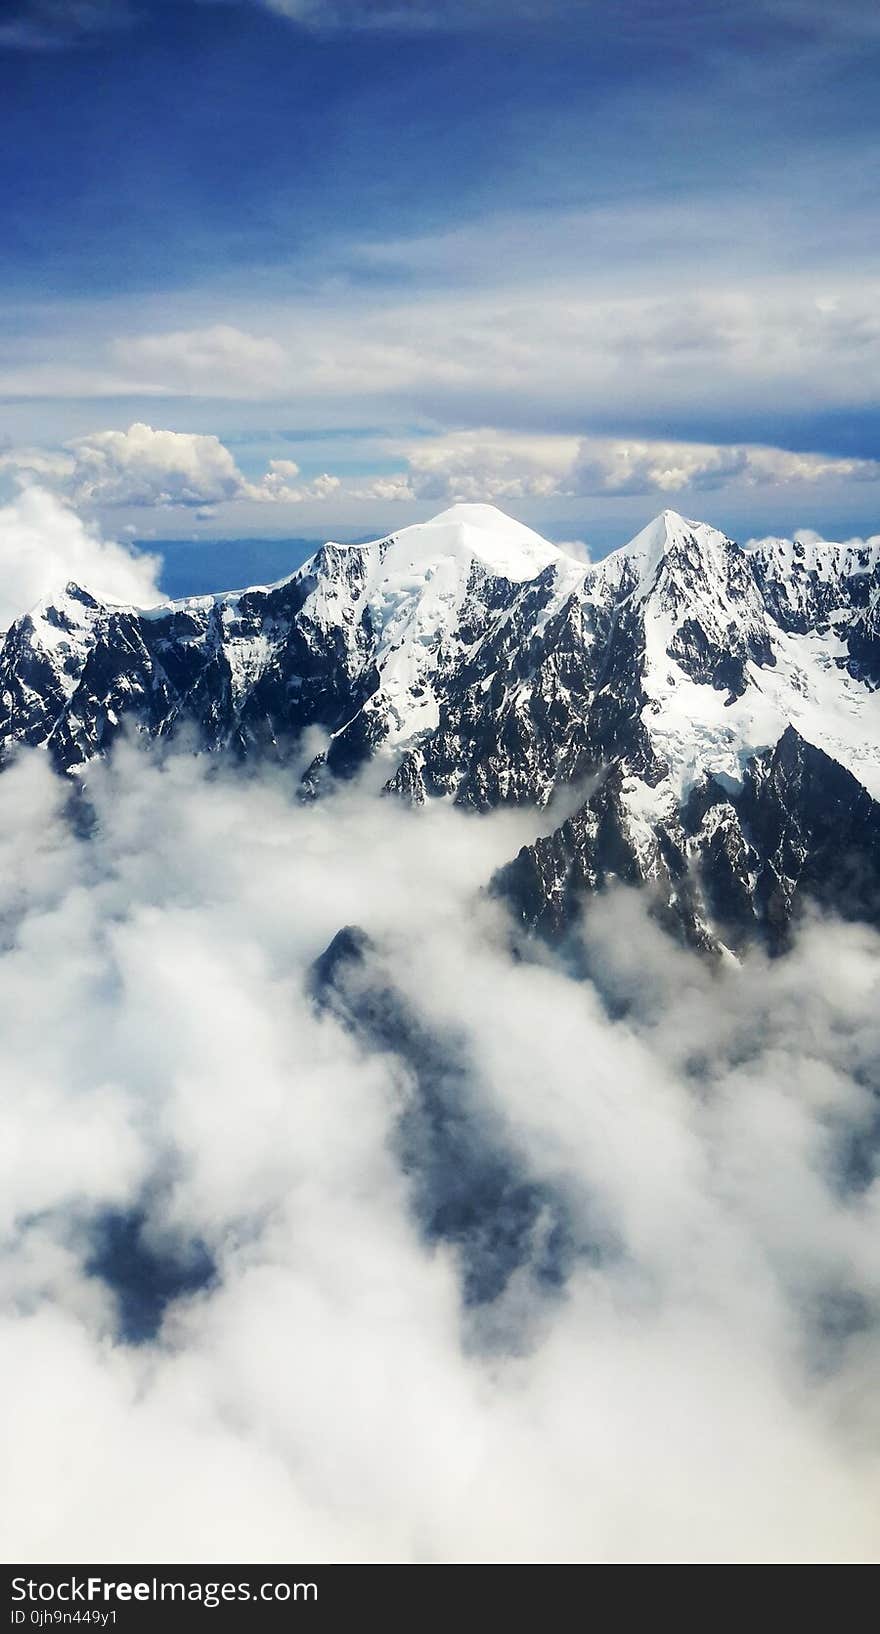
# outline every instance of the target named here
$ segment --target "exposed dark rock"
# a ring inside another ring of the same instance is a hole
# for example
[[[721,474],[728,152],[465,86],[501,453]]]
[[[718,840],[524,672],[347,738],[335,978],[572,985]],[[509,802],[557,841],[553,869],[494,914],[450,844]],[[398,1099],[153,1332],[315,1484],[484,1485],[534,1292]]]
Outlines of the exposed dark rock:
[[[807,898],[848,916],[877,917],[877,806],[860,781],[857,754],[848,769],[786,727],[786,699],[800,722],[803,698],[827,692],[829,675],[860,694],[867,734],[880,672],[880,552],[873,547],[770,540],[744,551],[715,530],[665,512],[631,544],[588,570],[485,507],[457,507],[438,520],[436,561],[417,527],[368,546],[324,545],[303,569],[278,586],[174,603],[147,612],[105,605],[74,585],[12,624],[0,648],[0,765],[20,746],[44,746],[58,770],[76,776],[126,728],[162,742],[178,736],[200,752],[283,760],[300,753],[309,730],[322,741],[301,782],[302,797],[313,799],[381,754],[388,790],[415,804],[438,796],[482,812],[510,804],[545,807],[589,777],[590,797],[554,833],[526,848],[495,881],[525,925],[547,937],[568,935],[585,896],[616,882],[645,887],[659,919],[697,946],[738,945],[757,935],[779,950]],[[738,702],[765,692],[768,672],[783,666],[776,747],[735,738],[745,730]],[[700,713],[700,691],[722,697],[737,725],[726,734],[708,707],[692,764],[682,773],[682,697]],[[503,541],[493,570],[492,538]]]

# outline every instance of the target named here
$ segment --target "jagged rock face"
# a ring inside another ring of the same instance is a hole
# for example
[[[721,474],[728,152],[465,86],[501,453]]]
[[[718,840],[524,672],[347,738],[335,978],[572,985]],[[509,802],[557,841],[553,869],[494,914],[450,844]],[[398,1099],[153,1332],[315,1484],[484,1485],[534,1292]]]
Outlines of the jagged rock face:
[[[506,802],[545,804],[560,782],[570,781],[594,765],[595,755],[588,722],[597,687],[596,661],[599,653],[593,610],[568,588],[573,573],[567,566],[548,568],[535,582],[504,598],[490,629],[475,641],[464,665],[444,678],[438,697],[438,726],[430,736],[407,751],[388,786],[418,801],[443,794],[482,811]]]
[[[851,774],[789,727],[775,747],[747,762],[740,791],[731,793],[709,775],[693,788],[683,809],[657,804],[649,828],[633,816],[634,781],[613,767],[600,787],[578,811],[550,835],[525,848],[492,882],[495,893],[507,899],[525,925],[551,941],[566,936],[577,922],[586,894],[614,883],[647,886],[653,913],[667,929],[707,952],[724,945],[739,949],[758,938],[776,954],[787,949],[799,913],[811,902],[845,917],[880,924],[880,806]]]
[[[756,919],[765,928],[771,948],[786,946],[793,914],[806,898],[849,918],[880,921],[880,806],[851,774],[789,727],[772,750],[748,763],[741,792],[732,803],[741,839],[727,850],[732,873],[740,879],[754,877],[752,899]],[[722,922],[727,915],[724,901],[713,903]]]
[[[524,924],[550,941],[565,937],[576,923],[586,895],[614,884],[649,886],[653,911],[667,928],[704,948],[714,945],[689,864],[688,839],[675,803],[657,804],[650,827],[634,819],[630,801],[639,786],[639,779],[626,775],[620,763],[611,768],[591,797],[556,830],[527,847],[491,882],[494,893],[506,899]]]
[[[253,590],[234,597],[195,600],[146,611],[107,608],[70,585],[64,597],[41,607],[12,626],[0,652],[1,745],[5,756],[16,743],[46,744],[58,769],[71,771],[106,750],[125,720],[150,736],[166,736],[184,728],[204,750],[274,748],[295,740],[310,724],[333,728],[339,715],[376,683],[369,670],[369,644],[361,624],[352,627],[319,622],[309,606],[310,579],[305,574],[271,590]]]
[[[792,541],[777,538],[761,541],[749,547],[748,554],[755,568],[765,601],[782,627],[802,633],[827,623],[843,608],[857,609],[866,606],[877,588],[880,565],[880,543],[862,542],[856,545],[833,545],[824,541],[796,539]]]
[[[301,747],[308,728],[320,728],[328,741],[306,775],[304,790],[319,793],[326,773],[344,777],[378,756],[388,790],[416,803],[439,796],[482,811],[507,803],[546,806],[586,778],[591,789],[580,809],[517,858],[497,882],[525,924],[550,936],[571,931],[584,895],[618,881],[650,885],[656,913],[699,946],[736,945],[759,933],[780,948],[801,903],[811,896],[842,912],[877,917],[871,862],[880,780],[880,548],[770,539],[743,549],[712,528],[666,512],[624,547],[590,569],[489,506],[457,506],[434,520],[362,547],[328,544],[280,585],[142,610],[110,606],[72,585],[16,621],[0,648],[0,757],[22,744],[44,746],[61,772],[80,774],[126,724],[153,738],[181,735],[204,752],[284,756]],[[833,834],[849,861],[834,857]]]
[[[0,651],[0,747],[5,756],[17,743],[46,744],[59,770],[72,771],[108,748],[123,721],[153,737],[185,730],[201,749],[285,752],[315,725],[330,734],[328,761],[333,772],[346,774],[382,746],[400,760],[408,747],[438,731],[440,705],[458,678],[462,689],[472,649],[506,616],[522,585],[556,562],[572,583],[583,577],[576,564],[536,535],[509,520],[500,531],[491,508],[463,507],[436,522],[366,546],[325,545],[292,578],[277,586],[224,596],[196,598],[147,610],[110,607],[72,585],[13,624]],[[552,572],[543,592],[531,593],[536,618],[556,591]]]
[[[598,582],[622,587],[616,629],[631,627],[629,695],[623,663],[610,689],[612,707],[624,717],[615,736],[594,729],[592,742],[604,750],[604,776],[581,808],[551,834],[525,849],[492,883],[527,927],[553,939],[572,933],[586,894],[615,882],[646,886],[655,914],[669,928],[701,948],[739,947],[758,936],[775,952],[789,945],[792,923],[809,900],[843,915],[880,922],[878,822],[880,708],[873,684],[878,601],[876,552],[824,545],[800,547],[776,540],[746,552],[697,525],[666,516],[600,567],[585,588],[595,596]],[[626,720],[626,698],[640,706]],[[789,559],[795,568],[790,582],[782,570]],[[596,723],[601,688],[590,718]]]

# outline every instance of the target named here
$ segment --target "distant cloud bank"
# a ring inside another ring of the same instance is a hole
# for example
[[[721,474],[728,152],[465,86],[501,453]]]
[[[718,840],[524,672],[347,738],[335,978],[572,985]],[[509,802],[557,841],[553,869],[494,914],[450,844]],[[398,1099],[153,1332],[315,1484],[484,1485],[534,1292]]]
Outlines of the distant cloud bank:
[[[58,492],[88,511],[122,507],[198,509],[242,504],[292,506],[341,500],[390,503],[478,501],[499,502],[597,496],[677,495],[683,491],[747,490],[759,487],[808,491],[819,484],[880,481],[880,461],[844,458],[752,445],[726,445],[612,438],[516,435],[489,428],[389,443],[383,447],[384,463],[400,466],[375,477],[322,473],[304,480],[297,461],[273,457],[254,480],[244,474],[229,449],[214,435],[158,429],[137,421],[125,431],[105,430],[71,440],[59,450],[23,448],[0,453],[0,469],[21,486],[37,485]]]

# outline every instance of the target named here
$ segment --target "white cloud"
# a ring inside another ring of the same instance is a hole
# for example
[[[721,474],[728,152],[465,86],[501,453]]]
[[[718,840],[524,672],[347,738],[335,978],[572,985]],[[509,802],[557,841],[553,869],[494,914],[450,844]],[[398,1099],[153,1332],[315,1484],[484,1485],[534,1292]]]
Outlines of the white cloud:
[[[863,929],[814,926],[791,959],[715,972],[665,942],[629,897],[599,905],[590,923],[593,969],[624,1017],[611,1021],[599,990],[544,964],[513,963],[500,922],[477,894],[487,875],[527,834],[527,816],[469,819],[441,807],[411,814],[354,787],[307,809],[291,802],[286,777],[205,773],[188,755],[153,762],[127,750],[89,779],[97,823],[86,841],[66,828],[62,793],[37,755],[0,777],[0,910],[11,931],[0,952],[0,1022],[5,1064],[2,1122],[4,1436],[7,1549],[23,1559],[287,1559],[292,1535],[303,1558],[322,1560],[863,1560],[876,1558],[879,1459],[874,1408],[880,1287],[877,1181],[847,1191],[840,1163],[873,1129],[880,943]],[[488,1310],[461,1307],[461,1246],[423,1241],[412,1186],[395,1159],[397,1118],[416,1096],[411,1072],[390,1047],[376,1052],[312,1013],[302,987],[310,962],[343,922],[360,921],[382,947],[382,972],[450,1051],[466,1049],[475,1142],[498,1121],[521,1173],[566,1200],[573,1238],[597,1245],[569,1266],[563,1297],[523,1271]],[[86,1271],[95,1210],[145,1207],[152,1232],[169,1243],[207,1242],[221,1269],[217,1284],[169,1309],[160,1342],[120,1343],[110,1293]]]
[[[4,1475],[0,1523],[9,1555],[26,1559],[288,1559],[290,1536],[311,1560],[867,1561],[877,1557],[880,1460],[875,1404],[880,1348],[880,1206],[874,1078],[880,1043],[880,938],[866,927],[808,923],[792,956],[713,968],[665,939],[632,892],[594,900],[584,927],[593,979],[577,983],[546,954],[514,961],[502,912],[482,892],[490,873],[536,831],[533,812],[465,816],[439,802],[415,812],[376,796],[374,775],[306,806],[293,799],[297,770],[237,769],[125,743],[87,778],[92,823],[71,820],[69,789],[33,751],[0,774],[0,1278]],[[312,1009],[307,986],[314,957],[349,922],[370,932],[379,991],[395,990],[449,1073],[462,1060],[469,1148],[501,1149],[516,1184],[540,1186],[545,1201],[513,1273],[488,1304],[466,1305],[461,1293],[472,1237],[426,1239],[420,1179],[444,1195],[451,1176],[432,1159],[433,1109],[400,1159],[401,1119],[419,1108],[418,1069],[391,1030],[371,1041]],[[135,1345],[123,1330],[113,1288],[95,1269],[96,1222],[110,1210],[141,1216],[153,1251],[179,1255],[203,1243],[217,1266],[213,1282],[170,1303],[160,1333]],[[30,489],[0,517],[4,587],[52,573],[141,574],[147,566],[96,540],[58,500]],[[555,1208],[565,1219],[562,1287],[541,1277]]]
[[[880,462],[744,444],[727,445],[651,440],[523,434],[491,428],[373,444],[376,459],[401,461],[399,471],[348,480],[329,472],[305,479],[296,460],[272,457],[263,473],[251,479],[242,472],[228,448],[214,435],[157,429],[137,422],[124,431],[106,430],[72,440],[62,450],[20,449],[0,454],[0,466],[22,481],[53,487],[90,511],[116,507],[192,507],[205,520],[221,505],[312,506],[317,514],[330,501],[369,508],[386,502],[441,506],[454,501],[490,501],[504,506],[523,501],[651,495],[664,496],[720,490],[744,493],[756,488],[792,490],[874,483],[880,480]]]
[[[338,477],[325,473],[307,482],[299,482],[300,470],[295,462],[285,459],[271,459],[267,471],[258,483],[243,485],[241,497],[260,502],[299,504],[308,500],[322,500],[334,497],[341,490],[341,482]]]
[[[0,629],[5,629],[11,621],[46,595],[73,580],[96,594],[121,602],[148,605],[161,599],[157,584],[160,561],[155,557],[136,554],[124,545],[105,540],[53,494],[30,487],[12,503],[0,508]]]
[[[568,437],[529,437],[487,429],[472,433],[456,432],[407,444],[404,451],[407,463],[406,473],[412,497],[445,500],[454,490],[456,499],[475,502],[487,498],[515,500],[531,496],[546,497],[561,491],[577,455],[579,439]]]
[[[526,436],[486,429],[475,432],[457,432],[407,443],[398,449],[406,460],[406,470],[395,479],[382,478],[379,485],[368,484],[363,491],[369,496],[412,500],[493,500],[501,503],[535,497],[662,495],[727,488],[782,487],[880,480],[880,461],[842,458],[745,444],[729,445],[587,437]]]
[[[15,448],[0,453],[0,471],[8,471],[15,477],[30,481],[36,478],[51,484],[65,484],[74,473],[75,461],[68,452],[29,447]]]
[[[74,463],[70,483],[73,498],[80,503],[140,505],[165,504],[203,504],[235,497],[241,490],[243,479],[229,450],[214,436],[155,429],[138,421],[126,431],[107,430],[73,440],[68,446]]]
[[[107,430],[74,439],[60,452],[26,449],[8,451],[0,457],[0,469],[11,471],[24,486],[35,480],[56,486],[78,506],[90,509],[108,507],[197,507],[201,515],[210,514],[213,506],[232,501],[297,504],[331,497],[340,487],[339,479],[326,473],[300,483],[298,464],[287,459],[272,459],[264,475],[255,482],[245,478],[227,447],[214,435],[159,430],[138,421],[125,431]]]
[[[255,398],[315,407],[331,400],[375,414],[378,404],[419,412],[455,425],[483,413],[490,424],[517,413],[535,425],[550,412],[596,416],[613,400],[618,415],[709,408],[752,414],[756,399],[769,390],[779,408],[801,408],[806,388],[826,406],[874,402],[880,347],[876,280],[821,275],[752,279],[740,287],[710,286],[699,296],[662,286],[614,288],[607,273],[612,251],[578,279],[565,268],[617,230],[631,254],[634,236],[652,240],[669,222],[606,222],[601,216],[559,220],[546,230],[561,234],[558,274],[548,277],[546,232],[528,218],[394,246],[370,245],[350,253],[356,267],[362,259],[373,275],[365,287],[317,287],[286,303],[267,303],[256,333],[244,316],[239,324],[117,337],[59,390],[87,391],[89,368],[101,393],[115,377],[117,392]],[[28,375],[10,368],[1,380],[5,391],[49,390],[46,368],[30,363]],[[371,286],[383,271],[395,278],[394,300]],[[417,298],[399,293],[412,281],[426,286]],[[498,269],[516,268],[516,281]]]
[[[580,539],[555,541],[559,548],[586,566],[590,566],[593,561],[593,554],[590,546],[587,541]]]
[[[718,445],[675,442],[583,439],[573,473],[574,491],[584,494],[601,493],[617,494],[674,493],[685,489],[710,490],[732,486],[745,487],[807,485],[831,482],[875,482],[880,480],[880,461],[856,458],[843,458],[755,445]]]
[[[166,391],[170,379],[178,392],[200,394],[275,395],[290,388],[291,361],[283,346],[270,336],[252,334],[229,324],[217,324],[209,327],[120,338],[113,343],[112,355],[116,363],[137,372],[141,390],[149,394]]]
[[[177,321],[158,328],[154,303],[121,299],[71,313],[63,352],[58,351],[56,317],[7,347],[0,382],[2,393],[22,397],[184,397],[285,405],[286,424],[327,425],[331,408],[344,425],[406,424],[543,426],[552,421],[589,425],[610,412],[623,425],[693,414],[693,403],[729,424],[746,423],[760,402],[781,415],[874,404],[880,359],[876,247],[869,237],[860,250],[852,235],[871,218],[853,208],[846,269],[816,261],[815,247],[786,243],[791,260],[774,272],[749,262],[749,246],[766,246],[765,220],[775,205],[762,194],[759,211],[753,199],[542,214],[505,215],[422,239],[350,245],[304,269],[300,288],[282,300],[268,287],[267,297],[169,294],[161,304]],[[744,246],[739,278],[731,281],[730,237]],[[701,267],[700,293],[681,269]]]

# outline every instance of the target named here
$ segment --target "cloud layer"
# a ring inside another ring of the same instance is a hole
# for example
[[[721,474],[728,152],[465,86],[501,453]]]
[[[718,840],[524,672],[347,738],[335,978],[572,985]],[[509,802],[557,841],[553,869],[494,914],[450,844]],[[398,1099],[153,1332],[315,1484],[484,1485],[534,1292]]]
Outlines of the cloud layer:
[[[875,1178],[878,940],[859,927],[812,926],[791,959],[713,972],[663,941],[634,898],[607,900],[588,920],[593,980],[578,984],[550,964],[511,961],[504,924],[478,893],[493,867],[527,836],[529,817],[466,818],[442,808],[410,814],[360,786],[308,808],[293,804],[287,778],[211,772],[182,753],[163,760],[123,748],[114,765],[89,773],[92,825],[70,824],[66,793],[35,754],[0,778],[4,939],[0,1009],[6,1068],[3,1101],[4,1444],[9,1447],[3,1532],[11,1554],[32,1558],[312,1560],[867,1560],[876,1556],[880,1447],[873,1401],[880,1339],[880,1189]],[[378,976],[450,1055],[468,1060],[473,1142],[499,1128],[521,1177],[564,1202],[570,1240],[562,1286],[531,1275],[546,1246],[536,1222],[531,1259],[488,1305],[463,1303],[464,1245],[426,1236],[419,1203],[419,1150],[400,1168],[399,1124],[419,1092],[410,1061],[311,1008],[308,970],[340,926],[354,920],[375,939]],[[154,1252],[183,1256],[197,1244],[216,1264],[215,1282],[170,1304],[155,1339],[125,1343],[112,1288],[94,1272],[95,1231],[109,1210],[137,1215]]]
[[[519,501],[601,497],[664,496],[722,490],[742,494],[756,488],[802,492],[880,481],[880,462],[745,444],[727,445],[634,439],[517,434],[492,428],[374,444],[374,459],[386,468],[380,476],[321,473],[306,480],[295,460],[275,457],[252,479],[243,473],[229,449],[214,435],[159,429],[137,422],[124,431],[106,430],[72,440],[62,450],[13,449],[0,456],[0,467],[21,483],[53,487],[88,512],[119,508],[205,508],[242,505],[321,506],[325,502],[444,504],[460,501],[515,503]]]
[[[405,447],[406,470],[400,474],[392,491],[387,484],[395,479],[382,478],[374,492],[407,499],[468,500],[515,500],[531,497],[661,495],[728,488],[780,487],[880,480],[880,461],[838,458],[769,447],[590,437],[517,436],[489,429],[420,440]]]
[[[21,395],[206,397],[320,406],[340,397],[347,407],[441,416],[453,425],[482,412],[490,423],[507,424],[513,412],[534,431],[548,414],[596,418],[614,404],[618,417],[704,412],[734,417],[753,410],[759,393],[773,390],[774,412],[802,409],[804,393],[824,408],[875,404],[880,340],[872,244],[866,241],[851,270],[793,267],[770,274],[759,265],[731,283],[720,222],[705,199],[679,216],[680,205],[659,212],[641,204],[554,216],[538,234],[532,217],[524,213],[419,239],[352,244],[338,262],[303,268],[302,286],[287,300],[269,295],[262,304],[207,295],[196,309],[225,308],[223,321],[145,328],[139,306],[109,305],[82,336],[69,336],[60,360],[55,333],[10,348],[0,388]],[[679,256],[702,269],[699,293],[668,270],[660,241],[671,234]],[[750,202],[734,225],[746,239],[755,234]],[[643,245],[644,261],[633,263],[633,246]]]
[[[233,501],[300,503],[306,499],[322,499],[332,494],[339,485],[338,479],[324,475],[304,484],[298,481],[300,469],[293,460],[272,458],[259,481],[250,482],[238,467],[231,453],[215,435],[171,431],[136,422],[124,430],[105,430],[74,439],[57,452],[38,449],[11,450],[0,456],[0,466],[24,484],[54,485],[77,506],[88,510],[107,507],[202,507]]]

